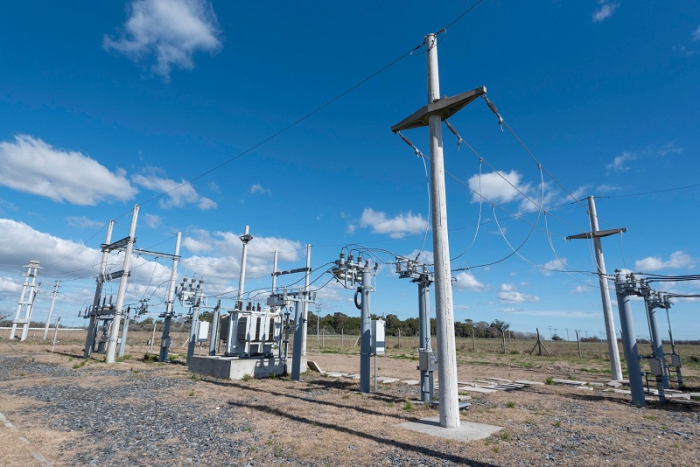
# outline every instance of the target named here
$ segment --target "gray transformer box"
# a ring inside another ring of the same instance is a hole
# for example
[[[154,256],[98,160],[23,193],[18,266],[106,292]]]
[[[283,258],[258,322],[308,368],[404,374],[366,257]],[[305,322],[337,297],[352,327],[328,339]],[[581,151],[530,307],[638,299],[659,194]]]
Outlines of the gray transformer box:
[[[419,350],[419,364],[418,369],[421,371],[437,371],[437,356],[435,352],[431,352],[423,350]]]
[[[672,354],[671,357],[672,362],[672,366],[679,368],[681,367],[681,359],[680,355],[676,354]]]
[[[663,365],[661,360],[657,358],[650,358],[649,361],[651,373],[655,376],[663,376]]]

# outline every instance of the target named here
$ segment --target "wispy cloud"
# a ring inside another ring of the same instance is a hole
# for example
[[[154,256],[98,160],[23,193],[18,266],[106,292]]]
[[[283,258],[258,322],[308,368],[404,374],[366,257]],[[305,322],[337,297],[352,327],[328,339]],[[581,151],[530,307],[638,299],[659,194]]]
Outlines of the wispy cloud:
[[[93,229],[101,227],[106,224],[103,222],[92,220],[84,216],[70,216],[65,218],[66,224],[72,227],[83,228],[89,228]]]
[[[76,151],[69,151],[55,148],[38,138],[26,135],[16,135],[14,141],[0,142],[0,184],[19,191],[44,196],[56,202],[66,202],[77,205],[95,205],[102,201],[126,201],[134,197],[137,191],[125,177],[125,172],[119,169],[114,173],[95,160]]]
[[[423,233],[428,225],[428,221],[419,214],[415,215],[410,211],[406,214],[401,213],[393,217],[388,217],[384,212],[376,211],[370,208],[365,208],[360,219],[360,228],[372,227],[372,233],[387,234],[392,238],[401,238],[408,235]]]
[[[624,151],[623,153],[615,157],[612,162],[606,165],[606,168],[610,174],[610,172],[624,172],[630,169],[628,162],[637,159],[637,155],[629,151]]]
[[[671,254],[668,260],[664,261],[659,257],[647,257],[641,260],[635,261],[635,269],[640,272],[650,272],[665,269],[677,269],[692,268],[695,266],[695,262],[689,255],[682,251],[678,251]]]
[[[250,193],[253,194],[265,194],[270,195],[272,194],[270,189],[265,188],[260,184],[256,184],[251,185]]]
[[[592,17],[593,22],[600,22],[604,21],[613,15],[615,11],[619,8],[620,4],[615,2],[611,2],[608,0],[598,0],[599,8],[593,12]]]
[[[552,272],[564,270],[567,264],[567,258],[556,258],[544,264],[538,269],[543,275],[548,276],[552,274]]]
[[[221,45],[219,38],[220,33],[216,16],[210,2],[205,0],[134,0],[129,7],[129,17],[116,38],[108,35],[103,36],[103,47],[107,50],[113,50],[121,53],[135,61],[156,62],[151,64],[151,70],[161,76],[167,82],[173,67],[190,70],[194,68],[193,55],[200,51],[213,53],[220,49]]]
[[[137,174],[132,177],[132,182],[146,189],[166,194],[165,198],[161,198],[160,206],[166,209],[174,207],[182,207],[188,204],[195,204],[202,210],[207,210],[217,208],[216,202],[199,194],[192,185],[188,183],[183,179],[179,182],[175,180],[160,177],[156,175],[147,175]]]
[[[700,41],[700,26],[698,26],[698,28],[693,31],[692,34],[692,39],[695,43],[695,41]]]
[[[577,286],[569,292],[569,293],[573,295],[578,295],[586,293],[590,290],[590,287],[582,286],[584,285],[581,285]]]

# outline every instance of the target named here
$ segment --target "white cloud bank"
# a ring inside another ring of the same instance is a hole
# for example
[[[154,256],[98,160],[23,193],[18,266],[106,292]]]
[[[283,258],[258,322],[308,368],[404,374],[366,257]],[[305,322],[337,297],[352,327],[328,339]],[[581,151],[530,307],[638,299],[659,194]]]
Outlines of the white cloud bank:
[[[529,295],[516,291],[513,284],[505,284],[501,284],[501,289],[499,293],[498,291],[497,297],[500,302],[509,303],[539,302],[540,301],[539,297]]]
[[[667,269],[676,269],[693,268],[696,264],[689,255],[682,251],[678,251],[671,254],[668,260],[664,261],[659,257],[647,257],[641,260],[635,261],[635,270],[642,272],[649,272]]]
[[[467,271],[460,272],[454,279],[455,281],[455,288],[461,290],[465,290],[479,292],[485,290],[486,288],[484,284],[477,280],[473,274]]]
[[[125,173],[122,169],[112,172],[95,160],[76,151],[68,151],[55,148],[40,139],[27,135],[16,135],[14,141],[0,141],[0,184],[22,192],[43,196],[57,202],[66,202],[77,205],[94,205],[102,201],[126,201],[132,199],[138,192],[125,177]]]
[[[196,52],[203,51],[211,54],[219,50],[222,45],[218,37],[220,33],[217,19],[210,2],[205,0],[135,0],[130,6],[128,19],[116,39],[108,35],[103,37],[103,47],[107,50],[117,51],[136,61],[155,59],[155,63],[151,64],[151,70],[168,81],[173,67],[189,70],[194,68],[193,56]]]

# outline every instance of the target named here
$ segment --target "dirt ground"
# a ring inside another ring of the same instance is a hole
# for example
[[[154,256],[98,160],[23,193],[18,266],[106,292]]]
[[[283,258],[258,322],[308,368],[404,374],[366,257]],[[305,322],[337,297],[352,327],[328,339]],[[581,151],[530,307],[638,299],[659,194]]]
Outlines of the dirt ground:
[[[404,422],[439,415],[436,409],[411,402],[419,398],[419,388],[402,383],[380,384],[376,393],[360,394],[358,381],[345,377],[335,378],[308,371],[298,383],[285,378],[260,380],[228,381],[191,375],[183,364],[144,363],[145,346],[128,349],[134,356],[110,366],[93,359],[82,365],[82,346],[78,340],[59,343],[54,354],[47,351],[50,345],[39,342],[11,343],[0,341],[0,367],[15,358],[50,364],[65,371],[59,376],[26,373],[14,366],[0,382],[0,411],[6,419],[0,427],[0,465],[12,466],[88,464],[81,452],[110,444],[109,430],[57,430],[54,412],[66,401],[50,398],[38,400],[31,394],[60,383],[79,387],[87,398],[99,388],[137,379],[162,378],[187,384],[168,392],[168,402],[194,411],[193,420],[221,415],[232,428],[221,436],[240,447],[237,459],[218,451],[218,440],[209,448],[208,465],[270,465],[276,463],[299,465],[596,465],[697,465],[700,458],[700,408],[696,402],[663,404],[652,402],[643,408],[633,407],[627,395],[577,389],[561,385],[536,385],[521,390],[471,396],[471,407],[461,413],[461,420],[500,426],[504,429],[481,441],[461,442],[433,437],[396,426]],[[608,382],[604,376],[580,370],[568,359],[460,354],[458,360],[459,381],[495,378],[544,382],[549,377]],[[316,361],[325,372],[359,373],[359,355],[352,349],[310,349],[309,359]],[[403,379],[419,379],[411,350],[400,349],[378,359],[378,375]],[[145,448],[138,461],[101,459],[96,465],[164,465]],[[193,463],[187,449],[180,449],[177,436],[173,434],[171,455],[166,465],[185,465]],[[143,405],[150,394],[118,400],[120,404]],[[136,423],[162,423],[157,421],[140,420]],[[104,368],[116,370],[107,375]]]

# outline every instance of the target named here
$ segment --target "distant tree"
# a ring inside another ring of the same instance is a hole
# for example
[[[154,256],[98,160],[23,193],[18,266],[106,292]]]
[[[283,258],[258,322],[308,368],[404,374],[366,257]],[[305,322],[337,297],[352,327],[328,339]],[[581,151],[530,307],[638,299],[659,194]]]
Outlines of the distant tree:
[[[211,323],[213,320],[213,312],[207,311],[205,311],[199,314],[199,321],[205,321]]]
[[[551,340],[556,341],[561,341],[564,339],[556,334],[554,334],[551,339]]]

